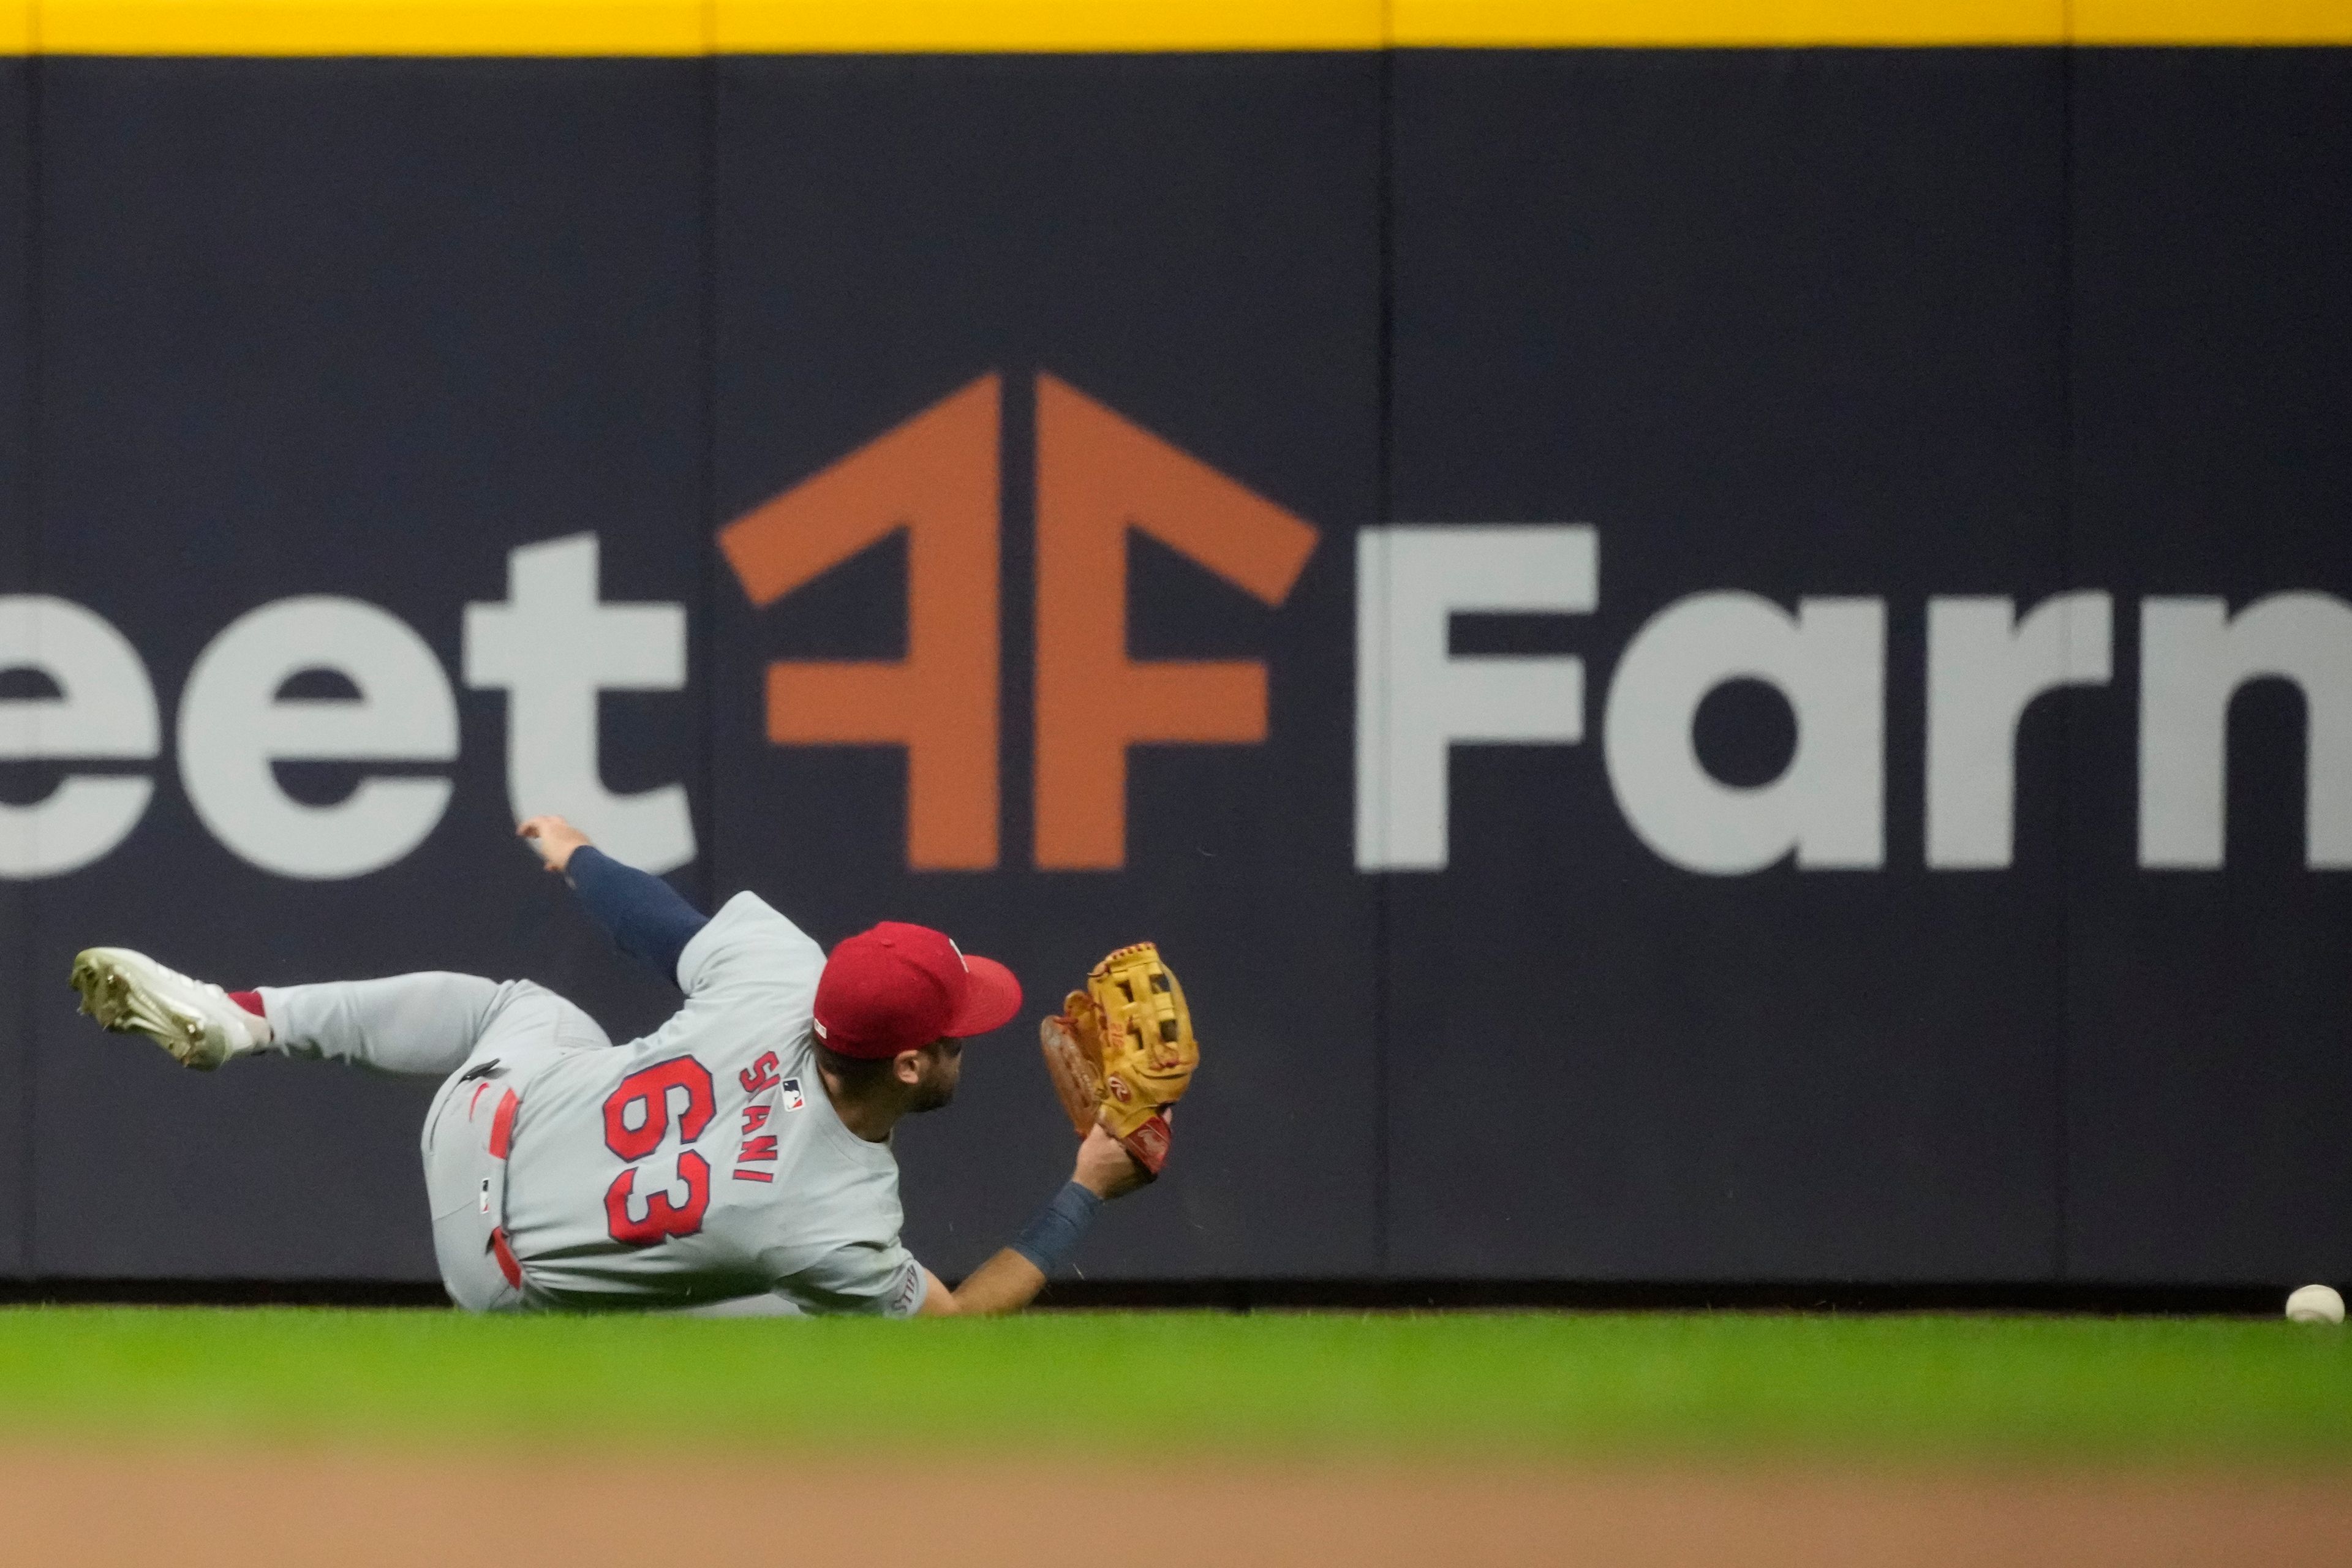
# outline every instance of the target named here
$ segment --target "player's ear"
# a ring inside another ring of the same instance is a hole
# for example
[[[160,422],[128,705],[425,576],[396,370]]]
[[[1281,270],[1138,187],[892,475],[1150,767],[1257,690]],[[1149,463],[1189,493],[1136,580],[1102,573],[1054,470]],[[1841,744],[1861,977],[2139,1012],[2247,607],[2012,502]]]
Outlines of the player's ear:
[[[923,1077],[922,1053],[919,1049],[898,1052],[892,1061],[892,1074],[900,1084],[912,1088],[920,1084]]]

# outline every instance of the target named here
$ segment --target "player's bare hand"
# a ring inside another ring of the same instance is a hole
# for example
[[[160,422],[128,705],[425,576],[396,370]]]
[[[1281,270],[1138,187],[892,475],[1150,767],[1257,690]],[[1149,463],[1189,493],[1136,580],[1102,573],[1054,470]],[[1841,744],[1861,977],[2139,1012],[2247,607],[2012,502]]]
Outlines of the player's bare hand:
[[[1089,1131],[1079,1151],[1072,1179],[1106,1200],[1115,1198],[1145,1185],[1149,1178],[1142,1166],[1099,1123]]]
[[[548,872],[564,873],[573,853],[591,843],[586,836],[559,815],[542,815],[525,819],[517,828],[518,835],[530,842],[541,858]]]

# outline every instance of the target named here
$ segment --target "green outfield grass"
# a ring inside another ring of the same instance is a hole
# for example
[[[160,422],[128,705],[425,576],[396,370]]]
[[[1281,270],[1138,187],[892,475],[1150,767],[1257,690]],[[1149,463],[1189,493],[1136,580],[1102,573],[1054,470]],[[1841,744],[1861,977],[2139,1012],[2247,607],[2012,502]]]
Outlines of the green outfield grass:
[[[353,1438],[434,1444],[478,1436],[568,1444],[756,1443],[860,1451],[917,1444],[985,1456],[1062,1444],[1134,1450],[1168,1443],[1196,1453],[1607,1456],[1759,1453],[1867,1458],[2299,1459],[2331,1468],[2352,1460],[2352,1342],[2344,1331],[2231,1321],[1741,1314],[1044,1314],[992,1322],[703,1321],[625,1318],[483,1319],[426,1311],[27,1308],[0,1310],[0,1428],[20,1442],[68,1435],[147,1436],[194,1431],[269,1439]],[[1132,1379],[1149,1388],[1123,1409],[1109,1395]]]

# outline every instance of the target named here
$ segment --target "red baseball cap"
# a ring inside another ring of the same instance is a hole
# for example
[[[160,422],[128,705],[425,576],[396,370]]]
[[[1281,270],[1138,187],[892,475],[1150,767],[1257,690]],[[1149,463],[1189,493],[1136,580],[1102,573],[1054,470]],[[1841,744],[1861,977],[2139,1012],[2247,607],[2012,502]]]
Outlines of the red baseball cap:
[[[944,933],[916,924],[886,921],[840,942],[831,952],[820,977],[814,1003],[815,1030],[821,1043],[845,1056],[882,1060],[946,1037],[966,1037],[990,1032],[1008,1023],[1020,1009],[1023,989],[1012,971],[991,958],[965,954]]]

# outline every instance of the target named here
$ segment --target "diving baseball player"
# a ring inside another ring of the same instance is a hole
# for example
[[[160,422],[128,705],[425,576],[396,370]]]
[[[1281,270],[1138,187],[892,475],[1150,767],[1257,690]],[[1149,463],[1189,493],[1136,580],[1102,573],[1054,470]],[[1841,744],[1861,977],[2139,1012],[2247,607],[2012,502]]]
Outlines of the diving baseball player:
[[[843,942],[830,954],[754,894],[742,892],[706,917],[658,879],[610,859],[560,816],[543,816],[518,829],[622,949],[675,979],[686,1004],[653,1035],[616,1047],[580,1008],[537,984],[440,973],[236,992],[191,979],[127,948],[92,948],[77,956],[72,982],[102,1026],[148,1035],[186,1066],[208,1070],[254,1052],[341,1060],[389,1072],[444,1077],[420,1139],[439,1271],[453,1300],[469,1310],[637,1308],[730,1313],[990,1314],[1025,1306],[1075,1247],[1103,1202],[1141,1185],[1147,1173],[1101,1125],[1087,1133],[1071,1179],[1014,1240],[952,1291],[906,1250],[891,1131],[901,1116],[943,1108],[956,1091],[962,1040],[1000,1028],[1019,1011],[1023,993],[1011,971],[924,927],[888,921]]]

